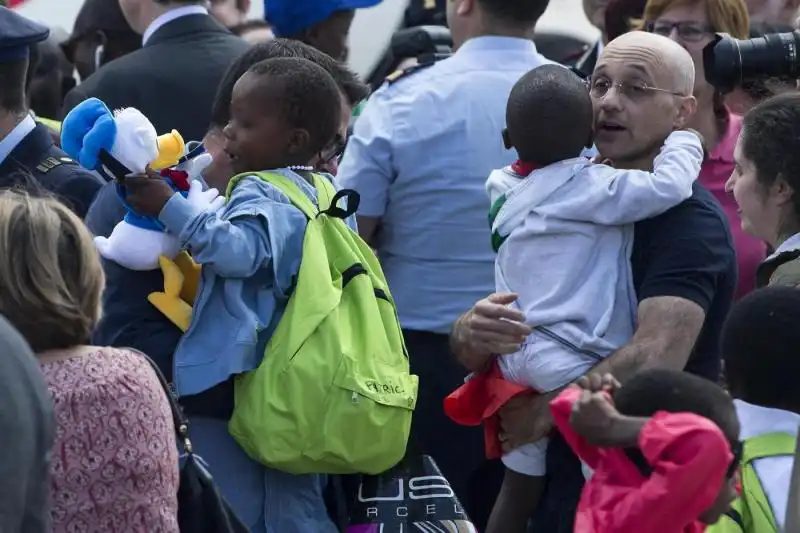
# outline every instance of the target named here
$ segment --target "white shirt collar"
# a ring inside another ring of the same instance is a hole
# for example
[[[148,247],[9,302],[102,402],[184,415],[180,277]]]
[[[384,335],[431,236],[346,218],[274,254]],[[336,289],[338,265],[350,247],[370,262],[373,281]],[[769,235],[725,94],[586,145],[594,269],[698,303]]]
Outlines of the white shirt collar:
[[[190,15],[196,15],[200,14],[204,15],[208,15],[208,10],[204,7],[197,5],[190,5],[176,8],[166,12],[158,17],[148,26],[143,35],[142,42],[144,46],[156,31],[168,23],[182,17]]]
[[[4,161],[9,155],[22,141],[26,136],[34,130],[36,126],[36,121],[29,115],[26,116],[4,139],[0,140],[0,162]]]
[[[800,249],[800,233],[797,233],[789,238],[779,245],[773,253],[766,259],[769,260],[773,258],[781,253],[797,249]]]

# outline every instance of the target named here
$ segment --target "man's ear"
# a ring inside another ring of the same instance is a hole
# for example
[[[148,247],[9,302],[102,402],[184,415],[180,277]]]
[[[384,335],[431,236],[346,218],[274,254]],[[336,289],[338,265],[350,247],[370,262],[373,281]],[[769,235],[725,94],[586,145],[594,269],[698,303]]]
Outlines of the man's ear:
[[[678,130],[686,128],[696,112],[697,108],[697,99],[693,96],[688,96],[686,97],[681,97],[679,108],[674,123],[674,129]]]
[[[507,128],[502,129],[502,136],[505,149],[509,150],[513,148],[514,148],[510,138],[509,133]]]
[[[453,0],[459,3],[458,4],[455,11],[457,15],[464,16],[468,15],[474,10],[475,6],[475,0]]]

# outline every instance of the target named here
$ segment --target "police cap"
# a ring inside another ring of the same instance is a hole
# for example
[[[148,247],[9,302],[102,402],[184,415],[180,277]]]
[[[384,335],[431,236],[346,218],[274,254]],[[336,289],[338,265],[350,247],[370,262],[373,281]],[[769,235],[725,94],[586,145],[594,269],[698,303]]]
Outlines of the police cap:
[[[0,62],[17,60],[27,58],[29,54],[30,46],[43,41],[47,39],[50,32],[48,28],[28,19],[5,7],[0,7]]]

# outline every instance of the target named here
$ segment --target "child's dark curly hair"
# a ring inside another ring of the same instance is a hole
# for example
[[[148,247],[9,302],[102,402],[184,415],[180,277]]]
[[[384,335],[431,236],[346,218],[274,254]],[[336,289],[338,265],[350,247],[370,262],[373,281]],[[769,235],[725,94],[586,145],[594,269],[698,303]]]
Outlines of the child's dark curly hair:
[[[740,429],[732,399],[723,389],[713,382],[685,372],[661,369],[641,371],[614,393],[613,398],[617,410],[624,415],[636,417],[650,417],[660,411],[675,413],[687,412],[701,416],[716,424],[732,444],[738,442]]]
[[[797,377],[800,372],[800,359],[796,351],[800,345],[800,290],[792,287],[771,287],[758,290],[748,295],[735,304],[727,318],[721,334],[721,350],[724,361],[724,373],[732,395],[746,402],[761,406],[782,409],[800,413],[800,391],[797,386]]]

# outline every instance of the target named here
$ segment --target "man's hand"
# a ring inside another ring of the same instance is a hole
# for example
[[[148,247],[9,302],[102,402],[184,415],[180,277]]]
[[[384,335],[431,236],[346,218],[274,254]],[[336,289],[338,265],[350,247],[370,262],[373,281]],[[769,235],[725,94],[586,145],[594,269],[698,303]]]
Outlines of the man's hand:
[[[454,350],[462,365],[470,371],[478,371],[484,368],[493,355],[513,353],[519,349],[522,343],[532,331],[531,327],[523,323],[525,316],[521,311],[507,307],[517,299],[517,295],[509,293],[495,293],[481,300],[455,323],[452,331]]]
[[[499,412],[501,431],[500,438],[504,452],[508,452],[523,445],[535,442],[548,435],[554,426],[549,403],[561,390],[535,395],[520,396],[509,401]]]
[[[158,216],[166,203],[175,193],[171,186],[158,174],[148,167],[147,167],[144,174],[126,176],[124,182],[124,186],[127,192],[126,201],[133,209],[142,214],[152,216]]]

